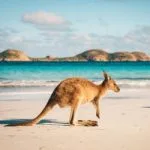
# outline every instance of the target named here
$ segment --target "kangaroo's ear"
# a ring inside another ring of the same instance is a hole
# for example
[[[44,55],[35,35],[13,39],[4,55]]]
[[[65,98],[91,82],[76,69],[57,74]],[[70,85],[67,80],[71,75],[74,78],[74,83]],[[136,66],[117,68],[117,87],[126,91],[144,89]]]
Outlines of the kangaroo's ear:
[[[109,80],[110,77],[108,75],[105,71],[103,71],[103,75],[105,79],[105,80]]]

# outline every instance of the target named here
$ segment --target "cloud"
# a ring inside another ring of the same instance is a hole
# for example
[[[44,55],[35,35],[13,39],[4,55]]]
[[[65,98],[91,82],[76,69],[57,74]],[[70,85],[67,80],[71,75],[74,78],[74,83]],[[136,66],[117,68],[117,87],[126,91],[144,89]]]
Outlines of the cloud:
[[[131,42],[137,41],[138,43],[147,45],[148,44],[149,46],[150,40],[150,26],[138,26],[136,29],[128,33],[125,37],[127,39],[133,41]]]
[[[62,36],[57,42],[60,46],[61,44],[60,48],[65,47],[65,51],[67,49],[71,51],[72,53],[76,54],[85,50],[96,48],[98,48],[106,50],[109,52],[120,51],[142,51],[147,53],[150,54],[150,26],[140,26],[129,32],[123,36],[106,35],[102,36],[98,34],[93,33],[81,35],[82,34],[70,34],[65,37]]]
[[[132,51],[139,50],[150,54],[150,26],[139,26],[134,29],[135,30],[130,31],[126,34],[124,36],[104,35],[103,36],[95,33],[91,33],[83,34],[75,32],[57,32],[49,30],[48,31],[42,30],[39,35],[37,35],[28,36],[22,35],[19,31],[18,33],[10,32],[10,30],[6,30],[0,29],[0,49],[1,51],[8,48],[12,48],[24,50],[28,55],[35,56],[44,56],[48,55],[57,56],[70,56],[75,55],[85,50],[96,48],[98,48],[106,50],[109,52],[120,51]]]
[[[49,25],[54,24],[54,25],[66,23],[64,19],[62,17],[58,16],[57,17],[54,13],[40,12],[34,12],[36,13],[25,14],[23,17],[23,21],[28,22],[34,24],[45,25]]]
[[[17,37],[19,33],[20,32],[12,28],[7,27],[9,28],[0,28],[0,41],[1,45],[4,45],[5,42],[3,44],[3,41],[11,42],[17,41],[21,39],[18,37],[17,39]]]
[[[71,28],[71,22],[70,22],[66,20],[62,17],[55,14],[55,13],[50,12],[38,11],[40,12],[27,13],[23,15],[22,20],[23,22],[32,24],[37,28],[41,30],[48,30],[61,32],[64,31],[69,31],[73,30]]]
[[[0,28],[0,51],[1,51],[5,50],[9,48],[15,49],[26,50],[24,51],[29,52],[33,50],[35,53],[34,49],[38,48],[41,43],[40,38],[37,39],[39,40],[37,40],[32,37],[27,37],[17,30],[12,28],[8,28],[10,27],[6,28]]]
[[[0,28],[0,37],[4,37],[8,36],[12,34],[16,34],[20,32],[10,27],[6,27],[4,28]]]
[[[141,26],[134,29],[135,30],[130,31],[126,34],[123,36],[110,36],[108,35],[100,37],[100,41],[102,42],[105,47],[106,47],[106,44],[108,48],[116,51],[125,50],[129,51],[134,50],[139,50],[144,51],[148,53],[150,53],[150,26]]]

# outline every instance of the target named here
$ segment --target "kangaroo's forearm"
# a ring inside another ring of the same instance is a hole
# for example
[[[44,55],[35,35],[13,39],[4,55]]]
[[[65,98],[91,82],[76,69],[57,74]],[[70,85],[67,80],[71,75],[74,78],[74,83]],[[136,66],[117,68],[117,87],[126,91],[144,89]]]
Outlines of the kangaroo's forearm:
[[[100,113],[99,102],[99,98],[95,98],[92,102],[96,110],[96,115],[99,119],[100,117]]]

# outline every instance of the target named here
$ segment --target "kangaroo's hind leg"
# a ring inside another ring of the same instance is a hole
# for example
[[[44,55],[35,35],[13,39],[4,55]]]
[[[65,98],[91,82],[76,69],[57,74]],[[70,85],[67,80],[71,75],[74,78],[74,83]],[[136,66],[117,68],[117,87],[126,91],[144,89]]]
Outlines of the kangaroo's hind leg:
[[[80,104],[79,101],[75,104],[76,105],[71,106],[71,110],[69,123],[72,125],[75,125],[75,119],[76,113]]]

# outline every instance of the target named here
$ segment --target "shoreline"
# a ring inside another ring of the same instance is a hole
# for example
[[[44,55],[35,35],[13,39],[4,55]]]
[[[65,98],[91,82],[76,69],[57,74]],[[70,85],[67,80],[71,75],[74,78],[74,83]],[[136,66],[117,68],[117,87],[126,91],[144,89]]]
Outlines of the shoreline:
[[[16,60],[12,61],[14,60],[8,61],[1,61],[0,59],[0,63],[6,63],[4,62],[9,63],[31,63],[31,62],[35,63],[33,62],[37,63],[35,62],[48,63],[46,62],[51,63],[142,63],[142,62],[146,63],[150,63],[150,60],[149,60],[143,61],[145,60],[141,61],[136,60],[138,61],[88,61],[90,60],[82,61],[31,61],[33,60],[27,61],[23,61],[17,60],[19,61]]]

